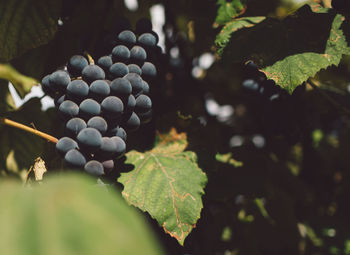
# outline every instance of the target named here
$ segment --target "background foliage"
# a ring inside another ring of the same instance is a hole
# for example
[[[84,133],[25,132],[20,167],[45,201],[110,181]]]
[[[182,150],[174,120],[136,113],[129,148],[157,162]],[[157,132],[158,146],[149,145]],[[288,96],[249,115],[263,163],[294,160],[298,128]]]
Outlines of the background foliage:
[[[62,137],[61,124],[54,109],[42,110],[40,100],[34,97],[17,109],[8,89],[8,80],[12,83],[20,96],[24,97],[43,76],[63,66],[71,55],[87,51],[95,58],[104,54],[103,39],[113,31],[118,18],[127,17],[133,26],[139,18],[150,16],[150,8],[158,4],[164,7],[165,21],[163,28],[165,39],[164,55],[159,66],[159,77],[151,86],[154,115],[153,121],[128,137],[128,156],[119,162],[121,173],[113,173],[103,180],[110,189],[116,189],[123,194],[126,201],[149,213],[144,214],[167,254],[350,254],[349,188],[350,114],[349,82],[350,76],[349,13],[330,9],[330,1],[307,1],[309,5],[297,4],[293,1],[227,0],[183,0],[173,1],[161,0],[139,1],[137,10],[129,10],[121,0],[55,0],[45,1],[7,0],[0,3],[0,78],[0,117],[7,117],[57,137]],[[0,126],[0,176],[5,182],[9,179],[24,180],[28,170],[38,156],[45,160],[49,175],[62,171],[62,164],[52,145],[33,135],[5,126]],[[285,89],[284,100],[271,101],[260,93],[244,88],[241,83],[252,76],[243,63],[252,59],[264,73]],[[155,202],[156,190],[165,192],[174,189],[171,178],[175,179],[181,193],[171,198],[181,205],[181,215],[192,231],[187,238],[177,238],[183,229],[173,222],[177,215],[169,201]],[[172,151],[173,161],[179,161],[173,170],[167,156]],[[152,169],[163,169],[169,170],[151,177]],[[149,183],[135,177],[148,176]],[[189,189],[197,203],[190,202]],[[139,204],[145,194],[148,203]],[[9,192],[17,194],[14,188],[4,189]],[[215,61],[209,64],[203,60],[208,58]],[[160,209],[168,210],[166,215],[161,213]],[[4,201],[3,207],[14,199]],[[156,160],[165,160],[160,165]],[[150,158],[146,163],[145,156]]]

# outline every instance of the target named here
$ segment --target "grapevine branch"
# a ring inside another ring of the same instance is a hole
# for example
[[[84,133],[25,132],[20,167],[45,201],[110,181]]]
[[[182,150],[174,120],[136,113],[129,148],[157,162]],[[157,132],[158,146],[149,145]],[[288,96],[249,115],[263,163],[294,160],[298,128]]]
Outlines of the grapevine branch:
[[[345,113],[349,115],[350,115],[350,110],[347,108],[341,105],[335,100],[326,93],[320,89],[319,90],[318,86],[309,79],[308,82],[311,86],[312,88],[316,90],[330,103],[336,108]]]
[[[17,122],[13,121],[9,119],[0,117],[0,123],[20,129],[31,133],[41,137],[52,143],[57,143],[58,141],[58,139],[50,135],[32,128]]]

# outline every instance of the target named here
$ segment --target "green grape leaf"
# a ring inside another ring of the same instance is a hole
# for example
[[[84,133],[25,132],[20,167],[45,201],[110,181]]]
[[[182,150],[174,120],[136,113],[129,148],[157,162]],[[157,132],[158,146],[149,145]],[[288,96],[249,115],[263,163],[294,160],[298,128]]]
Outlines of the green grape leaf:
[[[231,21],[234,18],[242,14],[243,13],[245,8],[241,0],[233,0],[229,2],[225,0],[218,0],[217,4],[219,5],[217,16],[215,22],[219,25],[223,25],[227,22]]]
[[[207,178],[204,172],[198,167],[197,163],[196,153],[189,151],[184,151],[187,146],[186,136],[184,133],[178,134],[174,129],[167,135],[159,135],[158,142],[152,150],[142,153],[135,151],[128,151],[126,163],[134,165],[134,169],[126,173],[122,173],[118,181],[124,185],[124,189],[122,193],[127,202],[139,208],[143,211],[147,211],[163,228],[165,232],[176,238],[179,243],[183,245],[185,239],[195,226],[197,221],[200,217],[200,213],[203,206],[201,197],[204,193],[203,189],[207,182]]]
[[[164,254],[159,246],[141,214],[126,204],[118,193],[97,185],[95,180],[83,175],[66,174],[47,178],[42,185],[33,185],[29,188],[24,186],[20,183],[8,182],[0,182],[0,194],[7,194],[0,201],[0,222],[1,226],[0,233],[0,246],[3,254],[24,255],[49,254],[54,255],[64,254],[87,255],[105,254],[126,255],[143,254],[156,255]]]
[[[18,93],[22,98],[28,93],[29,93],[32,87],[39,84],[38,81],[33,78],[24,75],[20,73],[10,65],[8,64],[1,64],[0,62],[0,79],[4,79],[10,81],[13,85]]]
[[[305,5],[295,13],[282,20],[267,18],[263,21],[252,28],[241,29],[231,35],[230,41],[225,48],[223,56],[223,61],[236,62],[245,62],[252,59],[258,66],[261,71],[265,72],[268,78],[273,80],[279,85],[290,93],[310,77],[314,76],[317,72],[332,65],[338,65],[343,54],[349,54],[350,50],[342,31],[341,26],[344,20],[344,17],[331,11],[327,13],[316,13],[311,10],[310,6]]]
[[[306,81],[309,78],[313,76],[322,69],[326,69],[330,66],[339,64],[342,58],[343,54],[350,54],[350,47],[349,47],[342,31],[340,27],[344,19],[344,16],[338,14],[333,21],[332,27],[325,51],[323,54],[310,52],[289,56],[284,59],[262,69],[262,70],[266,75],[268,79],[272,79],[279,85],[290,93],[299,85]]]
[[[215,43],[218,48],[218,53],[221,55],[223,51],[230,39],[232,33],[235,32],[240,29],[245,28],[252,27],[261,22],[265,19],[265,17],[259,16],[255,17],[245,17],[233,19],[232,21],[226,23],[225,25],[217,36],[215,42]]]
[[[6,62],[22,54],[28,50],[39,46],[45,44],[53,37],[57,30],[58,24],[58,19],[61,5],[61,1],[53,0],[38,0],[34,1],[28,0],[4,0],[0,2],[0,61]]]

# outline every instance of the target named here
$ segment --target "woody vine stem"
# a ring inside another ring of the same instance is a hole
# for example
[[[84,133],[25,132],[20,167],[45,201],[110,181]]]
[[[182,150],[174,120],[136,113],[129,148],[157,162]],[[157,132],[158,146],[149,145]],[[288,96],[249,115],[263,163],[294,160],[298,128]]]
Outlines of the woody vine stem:
[[[58,141],[58,139],[57,138],[43,132],[39,131],[35,129],[22,124],[11,120],[6,118],[0,117],[0,124],[2,124],[14,127],[28,132],[41,137],[47,140],[48,141],[56,144]]]

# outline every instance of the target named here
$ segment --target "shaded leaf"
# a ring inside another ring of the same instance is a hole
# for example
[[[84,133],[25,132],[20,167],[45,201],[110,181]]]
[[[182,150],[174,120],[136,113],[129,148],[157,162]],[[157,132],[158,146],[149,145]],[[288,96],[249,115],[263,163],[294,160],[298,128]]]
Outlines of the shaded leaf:
[[[37,47],[46,43],[52,38],[57,30],[57,26],[58,17],[61,5],[61,1],[55,0],[38,0],[34,1],[28,0],[5,0],[0,2],[0,61],[7,62],[13,58],[22,54],[28,50]]]
[[[220,25],[222,25],[230,21],[237,16],[243,13],[244,11],[244,6],[241,2],[241,0],[234,0],[227,2],[229,1],[223,0],[218,0],[218,4],[219,6],[217,16],[215,22]]]
[[[291,93],[295,88],[310,77],[314,76],[318,71],[329,66],[338,64],[343,54],[349,54],[349,49],[340,27],[344,18],[332,12],[326,13],[314,13],[307,4],[296,12],[281,21],[276,19],[268,18],[251,29],[242,29],[233,34],[230,41],[225,49],[223,59],[232,62],[245,62],[252,59],[266,75],[269,79],[273,79],[276,83]]]
[[[24,75],[20,73],[10,65],[8,64],[1,64],[0,62],[0,79],[4,79],[7,80],[12,83],[15,88],[20,96],[23,98],[31,89],[34,85],[38,85],[38,81],[30,77]]]
[[[123,196],[129,203],[149,213],[163,228],[165,232],[176,238],[182,246],[187,236],[195,226],[203,206],[201,197],[204,193],[203,189],[207,181],[207,177],[198,166],[196,162],[196,153],[189,151],[184,151],[187,145],[186,135],[183,133],[179,134],[173,129],[168,135],[160,135],[157,144],[153,150],[143,153],[131,151],[127,154],[127,164],[132,164],[136,167],[131,171],[127,173],[122,173],[118,181],[124,185]]]
[[[217,36],[215,42],[215,44],[219,47],[217,52],[221,55],[223,52],[223,50],[226,46],[230,39],[232,33],[235,32],[240,29],[245,28],[252,27],[258,23],[262,22],[265,18],[266,17],[241,17],[243,18],[238,18],[226,23],[225,25]]]
[[[1,234],[0,245],[3,254],[23,255],[48,254],[56,255],[61,254],[82,254],[86,255],[93,254],[114,254],[118,255],[137,254],[148,254],[152,255],[163,254],[142,217],[125,203],[118,193],[111,190],[107,191],[96,185],[94,181],[85,176],[71,175],[63,175],[46,179],[43,185],[26,188],[17,183],[5,182],[0,183],[0,192],[7,195],[0,200],[0,214]]]

